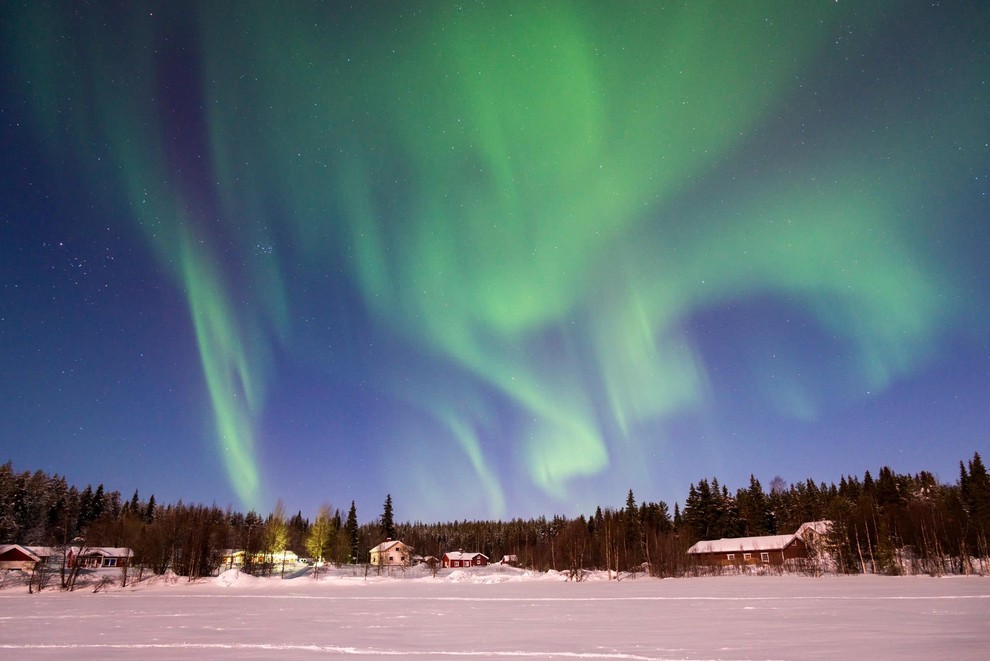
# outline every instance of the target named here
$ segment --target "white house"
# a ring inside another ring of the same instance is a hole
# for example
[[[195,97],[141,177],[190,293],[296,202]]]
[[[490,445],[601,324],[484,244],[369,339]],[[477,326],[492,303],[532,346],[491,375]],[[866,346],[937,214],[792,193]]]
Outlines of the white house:
[[[370,550],[370,562],[373,565],[392,566],[406,566],[411,565],[413,553],[413,548],[398,540],[387,539]]]

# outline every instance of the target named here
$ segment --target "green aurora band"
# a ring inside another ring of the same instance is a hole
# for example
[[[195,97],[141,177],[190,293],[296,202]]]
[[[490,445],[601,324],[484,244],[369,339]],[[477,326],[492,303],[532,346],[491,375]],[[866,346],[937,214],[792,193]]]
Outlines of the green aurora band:
[[[484,393],[494,390],[520,413],[511,444],[513,469],[555,500],[566,500],[575,481],[603,472],[621,450],[631,469],[664,438],[643,442],[643,425],[707,405],[708,375],[684,323],[691,315],[724,303],[762,295],[783,296],[851,347],[850,390],[883,389],[924,362],[927,347],[959,310],[952,275],[927,254],[925,234],[912,225],[904,210],[954,173],[919,173],[915,164],[981,126],[980,99],[960,98],[950,118],[925,106],[876,110],[887,132],[876,136],[865,123],[851,135],[823,133],[797,155],[791,172],[766,172],[754,161],[750,180],[732,180],[710,198],[697,192],[729,162],[760,148],[762,126],[798,95],[802,72],[828,57],[830,27],[852,19],[832,3],[691,3],[674,9],[636,2],[619,11],[604,3],[497,3],[492,7],[445,5],[395,6],[385,15],[335,15],[324,7],[197,3],[193,18],[153,17],[136,8],[71,24],[62,14],[32,6],[20,15],[14,49],[45,134],[55,138],[70,129],[74,147],[104,141],[137,226],[162,266],[186,293],[226,473],[244,504],[255,508],[264,497],[255,436],[275,347],[292,354],[300,305],[285,283],[289,263],[318,274],[343,267],[373,319],[408,344],[465,373],[477,387],[438,380],[432,385],[379,373],[380,387],[425,413],[461,453],[493,516],[505,513],[505,487],[493,468],[493,410]],[[205,141],[206,198],[176,172],[160,99],[162,58],[178,24],[196,47]],[[820,399],[805,379],[787,369],[765,394],[786,415],[813,419]],[[942,127],[937,137],[918,137],[899,118],[910,111]],[[431,469],[424,463],[393,468],[424,484]],[[276,245],[272,260],[249,259],[259,242]],[[855,22],[867,26],[884,18],[858,8]],[[107,40],[104,21],[128,36]],[[243,268],[227,269],[231,251]],[[70,102],[75,120],[61,117]]]

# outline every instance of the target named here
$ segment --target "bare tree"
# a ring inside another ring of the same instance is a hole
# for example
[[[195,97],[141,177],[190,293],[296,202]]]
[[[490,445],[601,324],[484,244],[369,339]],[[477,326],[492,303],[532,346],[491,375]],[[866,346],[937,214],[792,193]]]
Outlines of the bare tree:
[[[31,571],[28,581],[29,593],[36,591],[39,593],[49,586],[53,575],[53,571],[50,565],[42,559],[41,561],[35,563]]]
[[[74,590],[79,575],[83,565],[83,556],[87,550],[85,539],[79,536],[72,540],[72,545],[63,550],[63,589],[70,591]],[[65,564],[69,565],[67,577],[65,571]],[[74,554],[72,548],[76,549]]]

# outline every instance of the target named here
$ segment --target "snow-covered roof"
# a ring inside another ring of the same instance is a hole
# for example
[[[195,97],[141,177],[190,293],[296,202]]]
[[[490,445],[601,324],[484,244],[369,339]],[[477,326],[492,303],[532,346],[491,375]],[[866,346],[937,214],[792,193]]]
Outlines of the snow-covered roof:
[[[489,557],[479,552],[469,552],[455,551],[445,553],[445,557],[451,560],[472,560],[479,556],[483,557],[487,560]]]
[[[0,556],[9,552],[14,551],[18,552],[26,556],[31,560],[38,562],[40,558],[31,548],[15,544],[4,544],[0,546]]]
[[[798,539],[803,541],[806,534],[810,532],[814,535],[822,535],[827,533],[832,525],[831,521],[822,520],[803,523],[794,534],[733,538],[724,538],[716,540],[705,540],[697,542],[688,550],[688,554],[754,552],[783,549]]]
[[[398,545],[401,545],[407,548],[412,548],[405,544],[399,540],[387,540],[372,548],[371,551],[374,552],[376,551],[380,553],[384,552]]]
[[[129,557],[133,556],[133,551],[127,547],[88,547],[84,546],[82,549],[82,556],[89,556],[116,557]]]
[[[794,534],[781,535],[735,538],[724,538],[717,540],[706,540],[697,542],[688,550],[688,554],[721,553],[746,552],[756,552],[783,549],[799,538]]]
[[[82,555],[89,556],[95,555],[107,557],[130,557],[134,555],[133,550],[127,547],[102,547],[81,545]],[[63,547],[37,546],[24,546],[23,548],[38,556],[42,557],[61,556],[63,552]],[[64,547],[66,553],[70,553],[74,555],[79,552],[81,546],[75,545]]]
[[[803,539],[808,532],[819,536],[828,534],[832,526],[832,522],[828,520],[818,520],[820,521],[815,521],[803,523],[794,534]]]

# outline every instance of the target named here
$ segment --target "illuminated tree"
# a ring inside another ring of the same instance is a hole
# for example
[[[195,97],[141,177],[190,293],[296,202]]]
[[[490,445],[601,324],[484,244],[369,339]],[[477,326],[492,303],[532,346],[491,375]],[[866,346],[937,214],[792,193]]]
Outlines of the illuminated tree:
[[[317,516],[310,528],[305,543],[307,552],[315,560],[313,575],[317,577],[320,569],[326,560],[332,547],[333,538],[338,531],[334,526],[332,510],[329,504],[322,504],[319,509]]]
[[[279,499],[274,510],[266,522],[264,534],[264,551],[270,563],[274,564],[278,560],[276,556],[283,554],[283,560],[280,571],[284,574],[284,552],[287,548],[289,536],[288,524],[286,520],[283,502]]]

